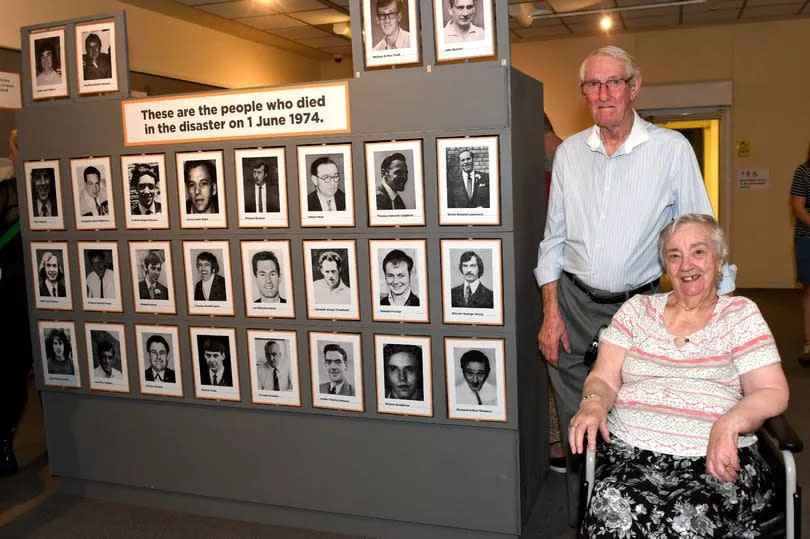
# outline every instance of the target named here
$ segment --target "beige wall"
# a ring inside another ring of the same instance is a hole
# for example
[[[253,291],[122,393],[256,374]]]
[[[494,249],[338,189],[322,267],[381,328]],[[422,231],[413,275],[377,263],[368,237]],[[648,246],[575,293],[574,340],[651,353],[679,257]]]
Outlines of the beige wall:
[[[731,195],[730,233],[732,244],[732,259],[739,267],[737,283],[742,287],[793,287],[795,279],[792,242],[792,220],[789,214],[788,192],[795,167],[806,158],[810,134],[810,76],[805,55],[810,48],[810,18],[791,21],[764,22],[681,30],[630,33],[611,37],[593,37],[512,44],[512,63],[519,69],[542,81],[545,89],[545,108],[560,135],[564,137],[588,127],[591,120],[576,86],[579,65],[587,52],[606,44],[616,44],[632,54],[641,68],[645,84],[655,84],[731,80],[733,85],[733,101],[731,118],[732,140],[746,139],[751,142],[751,156],[746,158],[732,157],[732,175],[739,168],[767,168],[770,172],[770,187],[765,190],[740,192],[734,185],[729,191]]]
[[[20,49],[20,27],[45,22],[116,12],[125,9],[127,18],[128,44],[131,70],[230,88],[261,86],[319,80],[322,61],[305,56],[243,39],[141,8],[113,0],[0,0],[0,47]]]

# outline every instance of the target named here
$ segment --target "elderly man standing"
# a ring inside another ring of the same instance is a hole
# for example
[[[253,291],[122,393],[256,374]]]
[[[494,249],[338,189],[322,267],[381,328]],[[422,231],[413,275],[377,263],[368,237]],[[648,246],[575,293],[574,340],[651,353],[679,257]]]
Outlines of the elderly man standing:
[[[567,426],[580,405],[584,380],[588,371],[583,361],[584,353],[600,326],[608,323],[621,305],[632,296],[657,291],[662,270],[657,257],[657,241],[660,230],[677,216],[687,213],[713,214],[693,150],[683,135],[642,120],[631,105],[639,94],[642,81],[641,72],[626,52],[616,46],[605,46],[589,54],[579,68],[580,88],[596,125],[566,139],[557,150],[554,161],[550,199],[544,236],[540,244],[535,275],[542,292],[543,321],[538,336],[539,349],[550,366],[549,373],[558,401],[560,425]],[[568,474],[569,524],[576,521],[579,484],[579,465],[569,453]],[[728,293],[734,289],[734,268],[724,267],[720,293]]]

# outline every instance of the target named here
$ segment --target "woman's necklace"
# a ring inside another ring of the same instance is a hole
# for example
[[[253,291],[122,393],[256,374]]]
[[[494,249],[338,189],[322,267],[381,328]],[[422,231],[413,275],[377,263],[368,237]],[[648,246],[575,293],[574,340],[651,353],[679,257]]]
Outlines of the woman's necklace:
[[[702,308],[710,306],[713,308],[716,303],[719,297],[715,294],[702,301],[697,305],[693,307],[690,307],[681,302],[676,298],[675,301],[675,305],[683,310],[683,311],[690,312],[702,309]]]

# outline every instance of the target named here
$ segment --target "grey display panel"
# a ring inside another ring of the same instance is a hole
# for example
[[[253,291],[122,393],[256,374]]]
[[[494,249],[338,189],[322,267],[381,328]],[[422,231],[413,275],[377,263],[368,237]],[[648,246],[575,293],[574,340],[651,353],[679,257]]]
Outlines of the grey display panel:
[[[125,323],[131,392],[118,395],[89,392],[84,338],[73,349],[79,360],[83,389],[44,388],[43,399],[53,473],[83,481],[206,497],[229,505],[233,500],[390,520],[514,535],[519,534],[532,506],[546,461],[545,367],[535,352],[539,305],[531,273],[545,215],[541,124],[542,92],[538,83],[496,61],[364,73],[349,82],[352,134],[157,145],[128,148],[123,146],[120,101],[113,96],[79,97],[31,104],[17,114],[23,160],[60,159],[66,231],[30,232],[26,210],[21,212],[26,254],[31,241],[68,241],[72,275],[78,276],[77,241],[118,241],[123,313],[31,311],[32,336],[37,343],[36,321],[50,319],[75,320],[81,336],[84,321]],[[497,134],[500,146],[501,224],[496,226],[438,226],[436,138]],[[502,239],[504,326],[442,325],[440,239]],[[507,423],[480,423],[447,419],[443,337],[484,337],[505,339]],[[364,142],[421,138],[423,142],[426,223],[424,227],[368,227],[366,208]],[[368,239],[426,239],[430,324],[372,322]],[[301,229],[295,148],[322,143],[352,143],[356,226],[351,228]],[[373,335],[381,333],[432,337],[434,417],[395,416],[376,413]],[[302,239],[355,239],[357,248],[360,321],[307,320],[304,288]],[[233,150],[260,146],[286,148],[289,224],[287,229],[238,229]],[[309,330],[362,333],[364,414],[313,408],[307,334]],[[290,239],[297,318],[272,320],[245,317],[240,240]],[[251,403],[246,329],[297,330],[302,407],[265,407]],[[195,150],[223,150],[229,229],[199,231],[180,228],[174,153]],[[181,241],[192,239],[229,240],[235,317],[188,316]],[[188,331],[189,326],[236,328],[241,401],[228,403],[195,399]],[[120,155],[165,153],[170,229],[162,231],[127,230],[124,223]],[[177,314],[158,316],[134,313],[127,241],[171,240]],[[140,395],[134,324],[169,324],[179,326],[184,398]],[[68,159],[90,156],[111,156],[117,230],[75,231]],[[156,466],[141,458],[157,445],[173,451]],[[208,472],[220,455],[227,455],[227,466]],[[498,26],[505,24],[505,7],[497,6]],[[412,463],[403,467],[389,475],[390,462]],[[81,298],[78,278],[73,277],[73,298]],[[39,387],[43,389],[41,363],[35,360]],[[499,38],[499,52],[508,51],[508,40]],[[431,6],[422,1],[422,21]]]

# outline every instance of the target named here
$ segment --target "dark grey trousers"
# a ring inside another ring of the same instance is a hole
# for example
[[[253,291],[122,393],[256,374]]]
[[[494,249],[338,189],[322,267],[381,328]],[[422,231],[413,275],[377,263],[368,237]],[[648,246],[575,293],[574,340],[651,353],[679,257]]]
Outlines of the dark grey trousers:
[[[579,518],[579,496],[582,477],[581,471],[584,460],[581,456],[571,455],[568,443],[568,426],[571,419],[577,412],[581,401],[583,384],[588,372],[583,362],[583,356],[599,327],[604,324],[609,324],[613,316],[623,303],[609,304],[599,304],[594,302],[567,277],[561,275],[558,285],[558,299],[560,311],[570,341],[571,353],[566,353],[560,345],[559,352],[559,368],[548,366],[549,376],[556,395],[561,434],[567,453],[567,480],[568,520],[570,525],[577,526]]]

